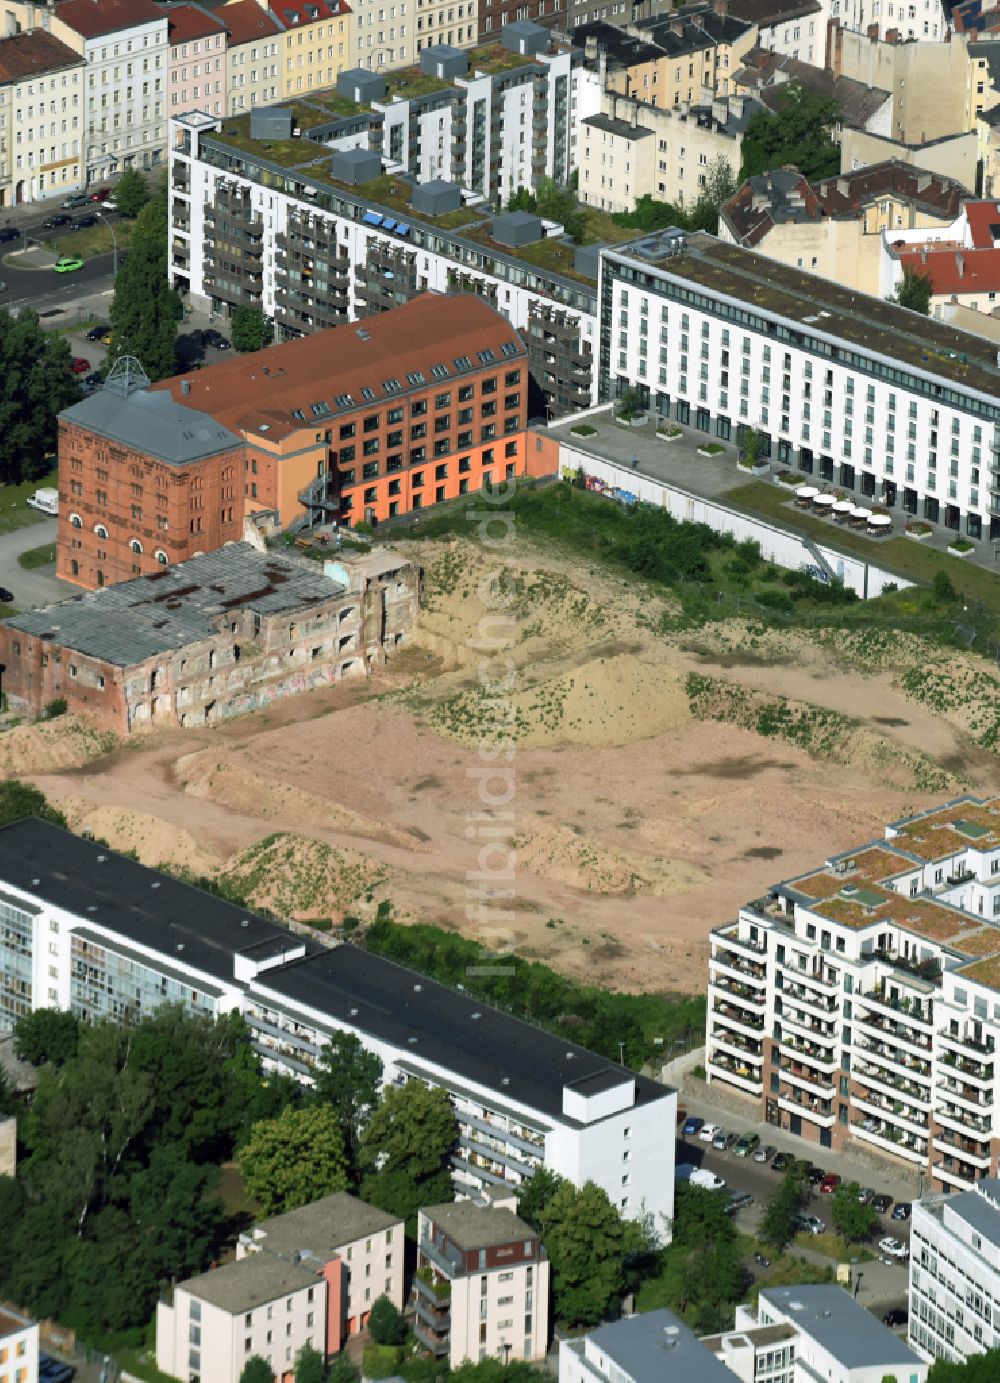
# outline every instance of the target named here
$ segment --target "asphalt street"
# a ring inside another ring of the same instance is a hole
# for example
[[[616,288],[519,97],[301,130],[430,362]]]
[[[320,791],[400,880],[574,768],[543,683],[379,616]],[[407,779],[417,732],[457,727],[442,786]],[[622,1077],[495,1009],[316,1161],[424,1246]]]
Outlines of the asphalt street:
[[[56,579],[54,565],[28,570],[18,564],[18,556],[25,551],[56,541],[57,523],[56,518],[46,518],[42,521],[0,535],[0,584],[13,594],[15,607],[22,611],[44,606],[78,593],[78,588]]]
[[[43,317],[47,310],[68,308],[77,300],[101,292],[110,293],[113,286],[112,254],[102,254],[87,260],[82,269],[69,274],[58,274],[51,268],[16,268],[16,257],[6,256],[0,270],[0,280],[6,284],[6,291],[0,295],[0,306],[9,310],[26,306],[34,307]]]

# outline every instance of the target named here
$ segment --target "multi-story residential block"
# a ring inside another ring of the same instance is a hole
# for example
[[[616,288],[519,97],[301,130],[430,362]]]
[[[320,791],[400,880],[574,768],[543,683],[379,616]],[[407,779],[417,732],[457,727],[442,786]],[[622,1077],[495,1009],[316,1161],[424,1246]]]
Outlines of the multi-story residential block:
[[[274,1256],[286,1262],[301,1263],[324,1275],[329,1287],[323,1337],[327,1354],[340,1352],[348,1338],[364,1330],[374,1300],[385,1295],[400,1312],[404,1305],[404,1268],[405,1248],[404,1221],[343,1191],[260,1222],[240,1236],[236,1251],[238,1262],[259,1254]]]
[[[358,0],[352,5],[351,40],[351,60],[346,66],[362,68],[372,73],[381,73],[411,66],[416,61],[417,45],[417,0],[396,0],[388,6],[375,0]]]
[[[450,1368],[486,1359],[534,1361],[545,1359],[549,1333],[549,1262],[538,1235],[509,1208],[464,1200],[420,1209],[418,1216],[418,1249],[413,1288],[416,1338],[436,1357],[446,1358]]]
[[[167,109],[171,116],[196,110],[219,116],[228,114],[227,28],[224,17],[193,3],[170,6],[168,34],[169,52],[167,75]]]
[[[895,291],[907,270],[929,278],[932,286],[930,309],[932,316],[941,317],[946,306],[955,305],[986,315],[993,313],[1000,305],[1000,234],[997,230],[1000,204],[992,200],[965,201],[952,223],[937,226],[883,231],[880,241],[879,291],[886,296]]]
[[[8,1309],[2,1309],[0,1313],[0,1383],[39,1383],[39,1327],[36,1323]]]
[[[352,65],[351,34],[353,15],[347,0],[291,0],[280,6],[279,20],[284,31],[278,40],[281,99],[299,98],[304,94],[333,86],[339,73]]]
[[[993,1177],[977,1180],[971,1190],[929,1196],[913,1203],[909,1263],[909,1341],[924,1359],[945,1359],[960,1363],[972,1356],[1000,1348],[1000,1304],[997,1299],[1000,1276],[1000,1181]]]
[[[663,108],[608,92],[603,97],[605,113],[582,120],[578,137],[579,195],[582,203],[615,212],[631,211],[642,196],[691,207],[705,194],[712,177],[726,167],[733,176],[740,165],[743,134],[752,115],[763,108],[759,102],[743,96],[717,97],[707,105]]]
[[[766,451],[781,461],[906,514],[918,514],[975,537],[1000,537],[1000,503],[991,495],[991,470],[1000,468],[1000,369],[993,344],[789,267],[778,268],[766,257],[705,235],[662,232],[628,246],[603,248],[600,255],[600,390],[605,400],[632,386],[661,414],[727,439],[755,428]]]
[[[366,671],[382,663],[413,632],[420,580],[412,564],[385,549],[373,555],[332,560],[323,567],[268,555],[247,544],[230,544],[172,567],[106,588],[85,601],[73,599],[0,624],[0,647],[4,661],[3,688],[11,704],[34,719],[57,697],[122,735],[149,723],[187,728],[215,722]]]
[[[506,25],[518,22],[528,22],[564,32],[571,31],[577,24],[586,22],[585,18],[573,18],[572,13],[572,0],[478,0],[477,12],[478,24],[478,37],[481,42],[494,41]]]
[[[479,41],[478,5],[481,0],[450,0],[416,0],[416,36],[415,51],[417,55],[426,49],[440,45],[458,48],[470,48]],[[529,15],[522,15],[521,19],[527,19]]]
[[[281,28],[272,12],[261,7],[256,0],[231,0],[214,12],[226,25],[227,43],[228,98],[225,114],[238,115],[258,106],[266,106],[278,101],[281,84],[280,71]]]
[[[83,144],[84,136],[84,68],[81,56],[66,44],[40,28],[0,39],[0,207],[8,207],[82,189],[84,182]]]
[[[255,1355],[268,1361],[277,1379],[286,1379],[293,1374],[296,1355],[307,1343],[326,1356],[323,1328],[327,1312],[328,1282],[315,1268],[264,1255],[256,1255],[244,1262],[232,1262],[175,1285],[171,1300],[163,1299],[157,1304],[156,1343],[157,1368],[163,1373],[189,1383],[237,1383],[248,1361]]]
[[[756,27],[758,45],[763,48],[821,68],[825,63],[827,28],[827,17],[820,0],[723,0],[729,15]]]
[[[837,855],[813,872],[775,885],[767,897],[741,908],[739,920],[712,933],[705,1063],[708,1078],[744,1092],[756,1102],[764,1120],[825,1147],[841,1147],[847,1139],[909,1161],[942,1190],[966,1186],[985,1175],[996,1175],[1000,1136],[995,1120],[1000,1008],[1000,801],[965,797],[886,827],[886,838]]]
[[[574,1339],[562,1339],[559,1345],[559,1383],[663,1383],[663,1379],[684,1379],[686,1383],[733,1383],[733,1374],[701,1342],[693,1331],[668,1309],[660,1309],[621,1319]],[[780,1375],[776,1383],[791,1383]]]
[[[476,1000],[353,945],[321,948],[252,913],[34,818],[0,829],[0,1031],[10,1031],[22,1013],[43,1007],[67,1009],[85,1021],[132,1022],[168,1001],[211,1017],[235,1010],[243,1013],[266,1067],[308,1080],[324,1045],[336,1032],[351,1032],[382,1061],[385,1083],[419,1080],[448,1092],[457,1116],[460,1138],[451,1159],[456,1186],[467,1194],[510,1195],[543,1164],[580,1186],[592,1179],[626,1217],[649,1216],[661,1238],[670,1238],[677,1092]]]
[[[737,1307],[734,1331],[794,1331],[794,1383],[814,1383],[817,1378],[836,1379],[841,1383],[874,1383],[894,1376],[901,1383],[926,1383],[928,1368],[918,1355],[840,1285],[825,1284],[761,1288],[756,1309],[746,1306]]]
[[[528,379],[526,347],[503,316],[476,295],[440,297],[428,293],[356,327],[348,325],[227,360],[155,388],[170,389],[177,406],[201,411],[245,439],[243,512],[252,516],[266,511],[282,529],[303,515],[348,526],[362,520],[378,522],[479,490],[489,480],[525,474]]]
[[[238,538],[242,535],[244,440],[205,414],[174,402],[168,393],[153,389],[136,360],[123,356],[117,360],[101,389],[64,411],[59,418],[60,517],[57,544],[57,571],[64,579],[93,590],[165,567]]]
[[[407,181],[364,168],[364,181],[353,184],[331,173],[331,151],[307,137],[267,149],[241,135],[226,135],[232,125],[193,116],[177,120],[171,149],[171,280],[183,291],[220,313],[241,302],[259,304],[286,337],[369,316],[428,291],[478,293],[524,335],[532,378],[542,395],[531,411],[563,413],[590,405],[595,396],[596,252],[583,255],[563,237],[550,235],[538,217],[496,218],[487,206],[463,197],[458,187],[422,189]],[[351,170],[333,155],[333,166],[346,174]]]
[[[780,111],[792,84],[819,98],[833,102],[838,107],[838,123],[843,127],[862,130],[887,137],[894,133],[892,126],[892,95],[889,89],[861,81],[838,70],[810,64],[757,46],[747,53],[744,64],[733,75],[733,90],[758,99],[773,111]]]
[[[891,245],[901,232],[911,233],[914,228],[939,228],[952,224],[967,197],[965,188],[953,179],[914,168],[898,161],[889,161],[809,184],[797,171],[774,170],[748,179],[721,208],[719,222],[720,239],[755,249],[776,260],[865,293],[887,295],[881,284],[883,237]]]
[[[575,44],[583,47],[590,62],[597,63],[602,73],[602,86],[659,107],[680,107],[684,101],[690,106],[731,94],[733,74],[743,65],[758,40],[755,25],[707,9],[688,16],[657,18],[620,28],[604,21],[579,26],[572,35]]]
[[[895,161],[930,174],[949,178],[960,184],[970,196],[976,187],[979,155],[979,145],[976,131],[970,130],[940,137],[932,141],[908,144],[896,139],[843,125],[839,133],[841,157],[840,172],[846,175],[888,161]]]
[[[42,11],[44,28],[83,56],[86,70],[84,148],[87,183],[127,168],[149,169],[160,165],[165,156],[169,54],[167,13],[150,0],[67,0],[56,8]],[[39,13],[32,0],[4,0],[4,10],[17,16]]]

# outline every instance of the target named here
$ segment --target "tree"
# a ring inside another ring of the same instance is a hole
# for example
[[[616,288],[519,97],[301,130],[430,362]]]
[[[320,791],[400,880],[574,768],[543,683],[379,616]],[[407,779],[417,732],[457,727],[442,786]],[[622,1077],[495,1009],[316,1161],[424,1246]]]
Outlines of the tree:
[[[878,1219],[877,1214],[869,1204],[859,1201],[860,1187],[857,1182],[841,1182],[837,1187],[832,1198],[831,1211],[831,1219],[834,1229],[848,1242],[862,1242],[870,1238]]]
[[[172,375],[176,369],[176,325],[182,315],[180,299],[168,282],[168,219],[167,196],[165,188],[143,206],[136,221],[128,258],[115,280],[115,289],[110,311],[112,342],[108,357],[110,364],[119,355],[131,355],[137,358],[150,379],[154,381]]]
[[[50,1062],[57,1067],[78,1054],[79,1022],[71,1013],[51,1008],[42,1008],[23,1016],[16,1025],[14,1037],[15,1052],[18,1058],[35,1066],[40,1066]]]
[[[724,203],[736,192],[737,184],[732,167],[724,155],[718,155],[711,162],[705,175],[706,180],[690,219],[690,229],[702,229],[717,235],[720,210]]]
[[[551,1261],[555,1310],[561,1320],[572,1325],[594,1325],[603,1319],[623,1290],[624,1280],[625,1238],[621,1221],[604,1190],[589,1180],[579,1189],[566,1181],[559,1187],[541,1213],[542,1235]]]
[[[274,1374],[268,1362],[260,1356],[254,1355],[247,1361],[240,1375],[240,1383],[274,1383]]]
[[[561,1176],[543,1165],[539,1165],[527,1183],[523,1185],[518,1200],[517,1210],[518,1216],[531,1226],[536,1232],[540,1230],[542,1213],[564,1180]]]
[[[273,336],[273,327],[261,309],[247,304],[240,304],[233,311],[231,321],[231,337],[233,347],[240,352],[251,352],[259,350],[271,343]]]
[[[329,1367],[327,1374],[327,1383],[359,1383],[360,1377],[360,1372],[350,1360],[346,1352],[342,1350],[333,1361]]]
[[[1000,1350],[995,1349],[983,1354],[973,1355],[962,1362],[938,1360],[932,1365],[928,1374],[928,1383],[994,1383],[1000,1375]]]
[[[29,784],[9,779],[0,781],[0,826],[31,816],[38,817],[43,820],[67,828],[66,819],[62,813],[49,805],[43,793]]]
[[[908,266],[903,269],[902,279],[888,300],[927,317],[930,311],[930,302],[933,292],[933,282],[930,276]]]
[[[377,1055],[366,1050],[360,1040],[352,1033],[339,1033],[322,1049],[315,1073],[314,1093],[317,1100],[330,1106],[337,1115],[352,1172],[357,1173],[360,1133],[363,1121],[378,1103],[383,1071],[382,1063]]]
[[[296,1356],[294,1374],[294,1383],[326,1383],[327,1374],[322,1355],[308,1341],[298,1352]]]
[[[530,189],[520,185],[511,195],[507,204],[507,211],[521,211],[536,212],[537,202],[535,196]]]
[[[114,198],[118,211],[124,216],[131,218],[137,217],[150,198],[148,186],[141,173],[135,169],[128,169],[122,175],[114,192]]]
[[[757,111],[749,120],[742,144],[741,180],[786,165],[793,165],[808,181],[836,174],[839,170],[839,149],[830,136],[831,127],[839,120],[840,111],[836,102],[810,92],[796,83],[789,83],[776,94],[774,110]]]
[[[70,368],[71,352],[67,339],[55,333],[42,331],[37,313],[25,308],[15,318],[5,311],[0,311],[0,482],[12,483],[41,478],[51,469],[57,440],[57,417],[62,410],[80,399],[80,387]]]
[[[361,1198],[412,1222],[419,1207],[453,1199],[449,1157],[457,1141],[457,1123],[447,1094],[440,1088],[431,1088],[418,1079],[401,1086],[391,1086],[370,1115],[359,1142],[359,1164],[362,1170]]]
[[[794,1238],[797,1216],[800,1210],[803,1195],[801,1171],[791,1166],[786,1172],[780,1185],[769,1199],[758,1229],[758,1237],[762,1243],[777,1250],[784,1249]]]
[[[570,237],[575,240],[581,239],[586,229],[586,213],[579,204],[573,190],[559,185],[552,178],[544,178],[539,185],[536,194],[536,208],[539,215],[561,223]]]
[[[932,586],[934,601],[940,604],[950,604],[958,599],[958,594],[947,572],[939,568],[935,573]]]
[[[20,1105],[16,1091],[12,1082],[5,1069],[0,1066],[0,1119],[15,1115],[19,1112]],[[0,1185],[4,1179],[0,1177]]]
[[[386,1295],[380,1295],[373,1303],[368,1322],[369,1333],[376,1344],[390,1346],[402,1344],[406,1340],[407,1328],[400,1312]]]
[[[255,1123],[238,1160],[248,1190],[268,1214],[279,1213],[305,1205],[323,1196],[347,1189],[349,1184],[346,1159],[340,1127],[333,1111],[320,1105],[299,1109],[288,1107],[276,1119]]]

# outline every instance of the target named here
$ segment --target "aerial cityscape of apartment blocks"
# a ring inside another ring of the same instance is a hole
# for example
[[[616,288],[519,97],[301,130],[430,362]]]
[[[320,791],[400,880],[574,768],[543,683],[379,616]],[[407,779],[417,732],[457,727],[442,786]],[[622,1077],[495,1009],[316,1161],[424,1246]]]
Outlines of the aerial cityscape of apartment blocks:
[[[712,932],[706,1034],[706,1076],[747,1094],[767,1124],[789,1130],[822,1148],[841,1148],[850,1140],[902,1158],[922,1171],[933,1190],[953,1190],[997,1174],[1000,1144],[997,1108],[1000,1020],[1000,814],[1000,799],[964,798],[886,826],[885,838],[837,855],[813,872],[776,884],[766,896],[742,907],[737,921]]]

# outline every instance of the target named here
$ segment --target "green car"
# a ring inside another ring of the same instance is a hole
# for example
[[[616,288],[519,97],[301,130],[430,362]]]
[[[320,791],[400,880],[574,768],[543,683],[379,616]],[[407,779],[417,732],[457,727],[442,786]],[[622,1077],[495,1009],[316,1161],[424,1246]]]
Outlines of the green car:
[[[736,1143],[734,1149],[735,1154],[740,1157],[749,1157],[759,1145],[760,1141],[759,1136],[755,1133],[745,1133]]]
[[[59,258],[54,265],[55,272],[64,273],[82,269],[84,266],[84,260],[78,257],[68,257],[64,256]]]

